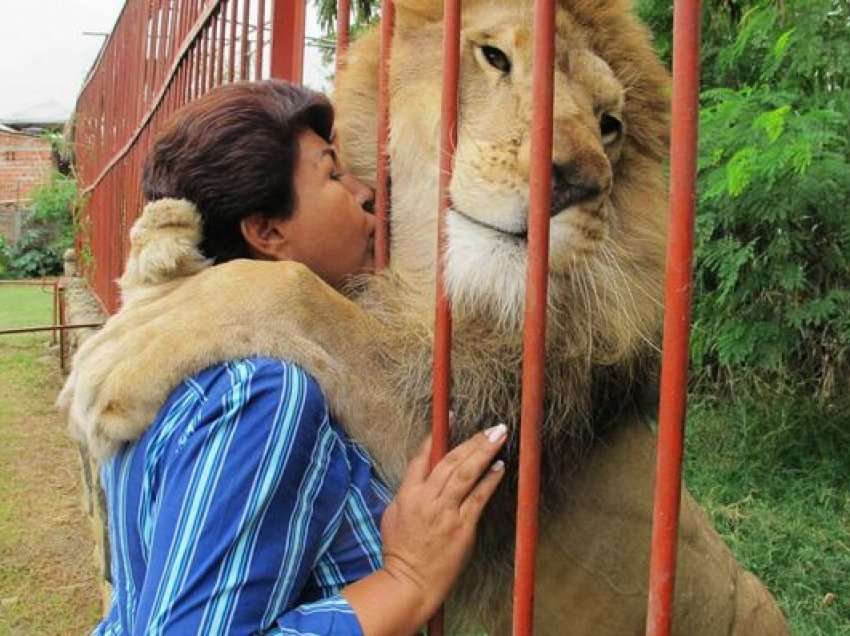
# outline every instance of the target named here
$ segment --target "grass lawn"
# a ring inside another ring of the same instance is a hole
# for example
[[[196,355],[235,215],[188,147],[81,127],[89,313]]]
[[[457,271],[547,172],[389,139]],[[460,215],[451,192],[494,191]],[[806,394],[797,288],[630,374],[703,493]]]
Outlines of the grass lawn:
[[[0,285],[0,330],[8,328],[39,326],[47,326],[52,324],[53,305],[52,307],[53,289],[52,285],[38,286],[32,286]]]
[[[56,350],[48,347],[49,333],[0,337],[0,634],[84,634],[96,623],[100,610],[100,599],[96,583],[91,534],[82,509],[77,451],[52,405],[61,382]],[[51,324],[52,295],[36,287],[4,287],[0,288],[0,329],[6,327]]]
[[[847,408],[829,411],[815,405],[774,396],[768,401],[692,407],[687,437],[686,478],[689,488],[710,514],[715,525],[740,561],[761,577],[779,601],[789,619],[794,636],[850,635],[850,428]]]

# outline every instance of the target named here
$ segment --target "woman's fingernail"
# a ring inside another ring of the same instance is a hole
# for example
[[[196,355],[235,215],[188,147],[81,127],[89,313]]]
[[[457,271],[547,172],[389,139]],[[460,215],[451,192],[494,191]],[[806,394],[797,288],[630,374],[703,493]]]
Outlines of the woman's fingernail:
[[[507,431],[507,428],[505,424],[499,424],[485,430],[484,433],[487,438],[491,443],[495,443],[500,441],[505,435]]]
[[[505,466],[504,461],[502,460],[496,460],[491,467],[491,471],[496,472],[500,472],[504,470]]]

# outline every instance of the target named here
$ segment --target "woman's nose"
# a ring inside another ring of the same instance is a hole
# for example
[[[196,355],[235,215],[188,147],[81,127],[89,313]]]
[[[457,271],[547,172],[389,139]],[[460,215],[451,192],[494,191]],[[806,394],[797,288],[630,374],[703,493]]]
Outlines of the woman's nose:
[[[374,196],[374,191],[368,185],[349,173],[342,176],[342,183],[355,198],[362,208],[370,213],[373,212]]]

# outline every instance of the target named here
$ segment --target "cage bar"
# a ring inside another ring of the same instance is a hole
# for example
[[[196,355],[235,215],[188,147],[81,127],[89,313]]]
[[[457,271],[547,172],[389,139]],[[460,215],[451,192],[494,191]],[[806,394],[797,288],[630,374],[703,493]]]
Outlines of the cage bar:
[[[378,107],[377,119],[378,125],[375,210],[376,219],[375,240],[375,266],[379,269],[385,268],[389,262],[390,251],[389,222],[389,182],[390,174],[389,167],[388,144],[390,122],[389,117],[389,78],[391,47],[394,24],[394,5],[392,0],[382,0],[381,5]]]
[[[250,0],[243,0],[243,6],[240,45],[240,80],[245,80],[249,78],[248,72],[249,70],[249,42]]]
[[[298,84],[302,84],[303,72],[303,56],[305,33],[304,27],[305,15],[305,6],[303,0],[273,0],[270,63],[270,73],[271,77],[287,80]]]
[[[338,0],[337,11],[337,35],[335,55],[336,72],[338,74],[344,65],[344,59],[348,49],[349,45],[350,15],[350,0]]]
[[[256,35],[256,56],[255,79],[260,79],[263,74],[263,56],[265,21],[265,4],[264,0],[258,0]]]
[[[662,369],[661,373],[659,422],[648,607],[646,633],[650,636],[669,636],[672,628],[684,436],[687,397],[688,351],[691,300],[699,103],[700,0],[676,0],[674,7],[674,30],[670,196],[670,221],[668,234]]]
[[[548,257],[551,190],[552,149],[553,79],[555,44],[555,0],[534,0],[533,84],[530,178],[530,202],[528,234],[528,257],[524,318],[519,472],[513,603],[513,635],[526,636],[533,633],[535,563],[538,535],[538,519],[540,472],[540,431],[542,424],[545,387],[545,342],[548,278]]]
[[[230,25],[229,36],[230,40],[228,48],[228,81],[234,81],[236,73],[236,60],[237,50],[236,48],[237,34],[236,30],[238,18],[238,0],[226,0],[229,4],[230,14]]]
[[[218,31],[219,36],[217,48],[218,52],[217,66],[216,85],[221,86],[224,82],[224,67],[225,61],[226,39],[227,16],[226,11],[226,3],[230,0],[224,0],[221,4],[217,13]]]
[[[445,455],[449,447],[449,412],[451,400],[451,360],[452,320],[451,309],[445,282],[445,267],[447,232],[447,216],[451,206],[450,188],[453,171],[454,152],[457,146],[460,52],[461,0],[445,0],[443,18],[443,63],[439,168],[439,207],[437,213],[436,293],[435,304],[435,325],[432,384],[432,444],[430,461],[432,469]],[[443,611],[441,607],[429,623],[429,636],[441,636],[444,632]]]

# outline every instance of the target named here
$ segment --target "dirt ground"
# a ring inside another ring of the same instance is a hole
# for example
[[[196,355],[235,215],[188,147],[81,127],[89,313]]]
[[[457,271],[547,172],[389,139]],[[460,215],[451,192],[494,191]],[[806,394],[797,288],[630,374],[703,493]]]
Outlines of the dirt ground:
[[[88,521],[81,507],[80,465],[77,447],[66,435],[64,426],[52,405],[61,383],[56,350],[46,346],[50,336],[0,336],[0,635],[58,635],[87,633],[98,621],[101,609],[93,556],[93,542]]]

